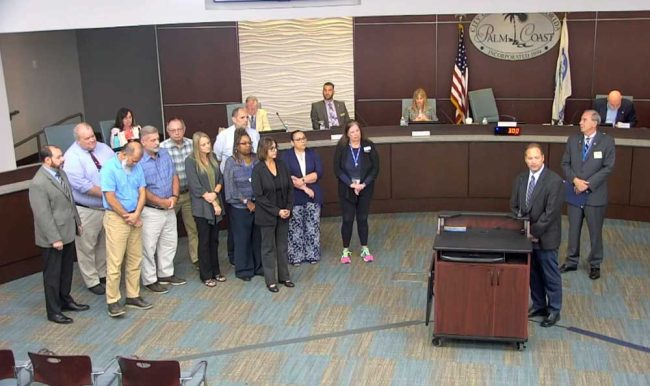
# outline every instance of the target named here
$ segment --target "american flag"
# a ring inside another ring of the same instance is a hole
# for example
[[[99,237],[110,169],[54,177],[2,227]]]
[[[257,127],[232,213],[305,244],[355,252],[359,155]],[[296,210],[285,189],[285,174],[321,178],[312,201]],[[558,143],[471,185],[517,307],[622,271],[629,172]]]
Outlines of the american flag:
[[[469,67],[468,69],[466,50],[464,40],[464,30],[463,25],[459,23],[458,26],[458,47],[452,79],[451,96],[451,102],[455,107],[455,124],[463,124],[468,114],[468,100],[467,96],[468,84],[468,79]]]

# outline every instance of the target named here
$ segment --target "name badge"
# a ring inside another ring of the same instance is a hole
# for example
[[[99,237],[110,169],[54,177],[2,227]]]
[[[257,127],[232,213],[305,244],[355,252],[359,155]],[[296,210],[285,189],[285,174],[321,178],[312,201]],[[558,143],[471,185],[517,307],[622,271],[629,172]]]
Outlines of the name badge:
[[[603,158],[602,151],[594,151],[594,159],[601,159]]]
[[[371,146],[365,146],[363,149],[365,153],[369,153],[371,150]]]

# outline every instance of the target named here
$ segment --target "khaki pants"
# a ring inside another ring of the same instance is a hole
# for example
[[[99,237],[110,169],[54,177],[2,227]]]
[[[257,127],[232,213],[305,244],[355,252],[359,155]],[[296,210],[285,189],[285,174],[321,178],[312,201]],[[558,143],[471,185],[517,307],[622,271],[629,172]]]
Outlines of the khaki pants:
[[[107,271],[106,292],[107,304],[113,304],[121,299],[120,289],[121,271],[121,266],[126,256],[125,276],[127,298],[139,297],[140,287],[140,269],[143,251],[142,246],[142,228],[135,227],[127,224],[122,217],[112,211],[106,210],[104,217],[104,226],[106,237]]]
[[[144,207],[141,217],[143,223],[142,232],[143,254],[143,258],[141,270],[142,280],[142,284],[146,286],[157,282],[159,278],[166,278],[174,275],[174,259],[176,252],[178,239],[176,213],[172,210],[161,210],[148,207]]]
[[[190,192],[181,193],[175,208],[176,213],[181,212],[182,218],[188,237],[188,242],[189,256],[192,263],[198,263],[198,239],[196,223],[192,214],[191,202],[190,197]]]
[[[83,229],[82,235],[75,238],[78,266],[85,285],[89,288],[96,286],[100,283],[100,278],[106,277],[106,247],[104,230],[103,226],[104,210],[100,210],[77,206]]]

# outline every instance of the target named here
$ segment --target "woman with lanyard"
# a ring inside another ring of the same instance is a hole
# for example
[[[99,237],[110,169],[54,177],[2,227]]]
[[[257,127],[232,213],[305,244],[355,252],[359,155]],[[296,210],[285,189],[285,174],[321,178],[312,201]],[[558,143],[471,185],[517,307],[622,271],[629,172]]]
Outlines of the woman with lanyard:
[[[367,139],[357,121],[349,121],[345,128],[345,132],[339,141],[335,151],[334,160],[334,172],[338,180],[338,193],[342,211],[342,222],[341,231],[343,246],[343,250],[340,261],[344,264],[349,264],[351,260],[351,253],[349,249],[354,221],[356,216],[358,233],[361,245],[360,257],[366,262],[371,262],[375,259],[368,249],[368,213],[374,189],[374,184],[379,172],[379,157],[373,142]]]
[[[140,126],[135,123],[134,114],[129,108],[121,107],[117,113],[113,128],[110,135],[110,145],[113,150],[117,151],[122,149],[128,142],[139,141],[140,137]]]
[[[219,195],[223,185],[222,177],[218,163],[212,151],[212,144],[209,136],[202,132],[195,132],[193,136],[193,153],[186,158],[185,164],[191,201],[192,213],[197,226],[199,271],[201,280],[207,287],[215,287],[217,283],[226,281],[225,277],[221,274],[218,259],[218,234],[219,228],[218,224],[222,218],[222,205],[220,205]]]
[[[252,151],[252,142],[250,137],[244,129],[239,129],[235,131],[233,155],[226,160],[224,172],[225,200],[231,205],[230,218],[234,244],[234,261],[236,277],[244,281],[250,281],[254,275],[263,275],[260,251],[260,230],[254,225],[256,205],[254,200],[251,180],[253,167],[259,162],[256,156]]]
[[[283,151],[282,156],[290,171],[294,190],[294,207],[289,226],[289,245],[288,249],[289,263],[298,266],[304,261],[315,265],[320,259],[320,213],[323,200],[319,180],[323,174],[322,164],[319,156],[313,149],[307,148],[307,139],[305,133],[300,130],[296,130],[291,133],[292,150]]]

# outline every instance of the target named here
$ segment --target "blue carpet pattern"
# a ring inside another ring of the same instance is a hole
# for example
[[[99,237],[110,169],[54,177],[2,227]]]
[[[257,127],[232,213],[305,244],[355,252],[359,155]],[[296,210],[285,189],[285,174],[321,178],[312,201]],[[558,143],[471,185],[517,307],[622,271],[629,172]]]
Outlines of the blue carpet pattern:
[[[268,292],[261,276],[247,283],[237,279],[225,256],[225,232],[221,233],[220,258],[223,273],[229,280],[212,288],[202,285],[187,256],[186,239],[181,239],[176,260],[176,274],[188,280],[188,284],[171,288],[170,293],[157,295],[143,288],[140,294],[155,305],[148,311],[129,309],[124,318],[112,319],[106,313],[105,298],[86,291],[76,271],[72,294],[78,302],[90,304],[91,311],[67,314],[76,320],[72,325],[57,325],[46,321],[40,273],[0,286],[0,348],[11,348],[19,360],[27,359],[27,352],[47,348],[59,354],[89,354],[98,368],[117,355],[137,355],[147,359],[180,359],[185,370],[200,358],[208,361],[208,380],[211,385],[581,385],[650,385],[650,224],[607,219],[604,232],[605,256],[601,280],[589,280],[587,262],[582,260],[578,271],[563,275],[564,303],[561,322],[553,328],[540,328],[538,320],[530,321],[527,349],[519,353],[512,344],[468,341],[446,341],[442,348],[431,345],[432,326],[424,326],[427,270],[431,261],[433,237],[437,220],[435,213],[373,215],[370,219],[370,247],[377,260],[367,265],[359,257],[359,244],[353,237],[353,264],[341,265],[338,261],[341,250],[339,218],[323,218],[321,235],[323,258],[319,264],[289,268],[297,288],[280,287],[278,295]],[[563,219],[564,240],[560,252],[561,260],[565,256],[567,221]],[[588,233],[585,226],[582,245],[588,249]]]

